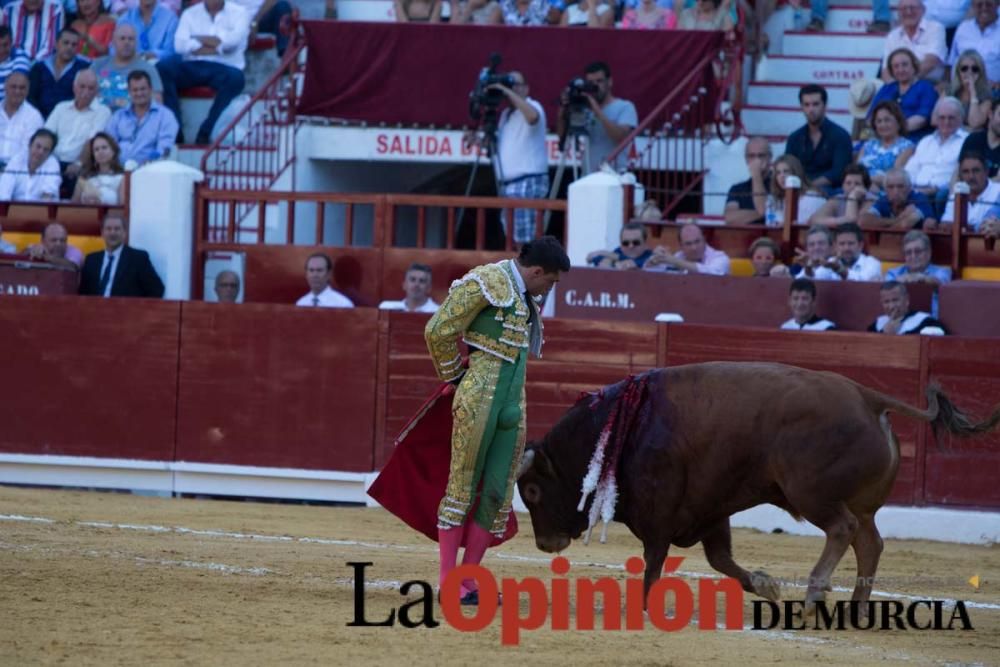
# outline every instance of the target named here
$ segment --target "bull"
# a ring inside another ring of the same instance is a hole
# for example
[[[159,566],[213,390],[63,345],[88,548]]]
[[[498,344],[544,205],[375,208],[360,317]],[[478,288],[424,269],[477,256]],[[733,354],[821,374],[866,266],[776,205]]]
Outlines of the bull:
[[[830,577],[850,545],[856,554],[858,579],[852,598],[865,610],[883,547],[874,517],[891,492],[900,460],[899,445],[888,419],[889,411],[931,423],[936,433],[943,430],[962,436],[992,430],[1000,420],[1000,404],[986,421],[975,423],[957,409],[935,384],[927,389],[927,410],[921,410],[834,373],[813,371],[780,364],[711,362],[658,369],[582,397],[539,443],[528,443],[519,473],[518,488],[530,514],[537,547],[548,553],[560,552],[593,526],[598,498],[588,498],[581,486],[594,486],[595,472],[613,481],[610,518],[625,524],[644,546],[644,592],[658,579],[671,544],[687,548],[701,541],[710,567],[739,581],[745,591],[777,601],[781,588],[765,571],[749,572],[732,559],[730,515],[766,502],[781,507],[798,520],[806,519],[826,534],[825,546],[813,570],[806,595],[806,610],[812,613],[830,588]]]

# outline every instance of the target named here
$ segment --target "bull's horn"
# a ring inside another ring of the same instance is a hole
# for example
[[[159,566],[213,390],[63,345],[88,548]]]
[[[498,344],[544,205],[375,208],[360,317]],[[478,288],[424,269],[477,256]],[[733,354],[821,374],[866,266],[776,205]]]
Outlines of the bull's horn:
[[[517,479],[523,476],[532,465],[535,456],[535,452],[533,449],[529,449],[524,452],[517,475]]]

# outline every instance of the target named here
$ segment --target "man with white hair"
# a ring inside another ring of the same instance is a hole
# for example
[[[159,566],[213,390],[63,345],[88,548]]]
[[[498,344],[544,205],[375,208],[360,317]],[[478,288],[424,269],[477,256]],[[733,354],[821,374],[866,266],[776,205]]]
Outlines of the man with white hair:
[[[933,199],[940,198],[942,192],[946,195],[952,177],[958,164],[958,158],[964,141],[969,133],[962,128],[963,108],[961,103],[956,97],[941,97],[935,105],[932,115],[931,122],[937,129],[931,134],[920,140],[913,155],[905,166],[905,171],[909,174],[915,189],[928,195]]]
[[[899,0],[897,7],[900,25],[889,32],[886,38],[882,66],[882,78],[887,83],[892,82],[892,74],[889,67],[888,58],[891,53],[900,48],[907,48],[916,55],[920,63],[917,78],[939,81],[945,73],[943,65],[947,57],[947,50],[944,26],[937,22],[926,17],[926,8],[922,0]]]
[[[909,174],[902,168],[893,168],[886,172],[884,182],[884,194],[865,211],[860,214],[860,224],[866,227],[885,227],[901,229],[933,229],[936,225],[934,209],[929,199],[923,193],[914,191]]]
[[[65,189],[70,193],[81,168],[81,151],[84,143],[96,133],[104,129],[111,116],[111,111],[97,99],[98,83],[97,75],[90,68],[78,71],[73,82],[74,99],[58,103],[52,111],[44,126],[59,136],[59,141],[54,151],[54,155],[59,162],[62,170]]]

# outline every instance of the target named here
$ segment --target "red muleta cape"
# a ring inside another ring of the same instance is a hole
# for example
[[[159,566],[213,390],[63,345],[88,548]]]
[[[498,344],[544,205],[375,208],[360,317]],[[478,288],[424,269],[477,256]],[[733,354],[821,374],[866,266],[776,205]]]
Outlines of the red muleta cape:
[[[408,525],[436,542],[438,505],[445,494],[450,467],[452,420],[452,402],[456,387],[449,383],[442,383],[405,426],[395,440],[394,452],[368,491],[369,495]],[[505,533],[502,538],[494,537],[491,546],[496,546],[512,538],[517,532],[517,520],[513,510],[509,515]],[[478,500],[469,511],[468,521],[472,521]]]

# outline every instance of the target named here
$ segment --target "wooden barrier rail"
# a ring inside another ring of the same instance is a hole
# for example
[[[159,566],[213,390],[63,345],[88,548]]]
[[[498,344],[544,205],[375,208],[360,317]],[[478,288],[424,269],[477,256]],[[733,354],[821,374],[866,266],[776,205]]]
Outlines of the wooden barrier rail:
[[[126,299],[88,300],[58,297],[6,300],[0,311],[0,367],[11,380],[0,385],[0,404],[9,416],[0,432],[0,452],[358,472],[379,469],[391,452],[393,436],[436,384],[423,339],[426,316],[373,310],[302,309],[272,304],[227,305]],[[923,391],[929,381],[939,381],[957,405],[981,417],[1000,397],[1000,367],[993,340],[876,336],[848,333],[799,333],[745,328],[624,322],[554,320],[546,322],[546,357],[531,362],[528,375],[529,438],[543,435],[580,393],[654,367],[712,360],[776,361],[835,371],[915,405],[924,405]],[[994,480],[1000,464],[1000,434],[936,441],[930,430],[911,420],[893,416],[903,458],[891,501],[898,503],[1000,508],[1000,488]]]

